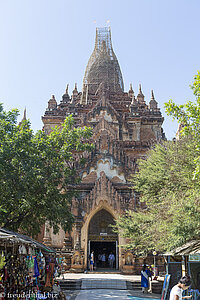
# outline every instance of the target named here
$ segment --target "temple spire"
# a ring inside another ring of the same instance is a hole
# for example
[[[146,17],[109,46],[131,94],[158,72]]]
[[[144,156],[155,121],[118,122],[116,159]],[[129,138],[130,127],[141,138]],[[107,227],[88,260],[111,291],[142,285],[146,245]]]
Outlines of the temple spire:
[[[72,93],[72,99],[71,103],[75,103],[74,102],[77,98],[78,95],[77,84],[76,82],[75,85],[74,89]]]
[[[155,100],[154,93],[152,89],[151,92],[151,100]]]
[[[139,84],[139,92],[137,96],[138,102],[142,103],[143,101],[144,103],[144,96],[142,92],[141,84]]]
[[[80,104],[87,105],[88,103],[88,85],[84,84],[83,86],[81,98]]]
[[[74,91],[78,92],[77,91],[77,83],[75,83],[75,86]]]
[[[142,95],[143,95],[142,91],[141,84],[139,84],[139,94]]]
[[[27,120],[26,113],[26,107],[25,107],[22,120],[19,122],[19,126],[21,126],[22,122]]]
[[[52,95],[51,99],[48,101],[48,110],[53,110],[57,108],[57,102],[55,98],[55,95]]]
[[[86,68],[84,77],[83,84],[88,84],[89,90],[89,94],[95,94],[101,83],[103,82],[107,83],[109,90],[113,92],[123,92],[124,89],[123,80],[119,64],[116,56],[113,50],[111,38],[111,32],[110,27],[105,27],[103,28],[96,28],[96,32],[95,45],[92,55],[91,55]]]
[[[77,96],[78,95],[77,84],[76,82],[75,85],[73,92],[74,93],[72,94]]]
[[[63,94],[61,103],[66,103],[70,102],[70,99],[68,91],[69,85],[70,84],[67,84],[65,92],[65,94]]]
[[[130,88],[129,89],[128,96],[132,98],[132,97],[134,94],[133,88],[132,87],[132,83],[130,83]]]
[[[157,108],[158,103],[157,102],[155,99],[153,90],[151,90],[151,99],[149,103],[149,108],[152,110],[156,110]]]
[[[25,120],[27,120],[26,113],[26,107],[25,107],[22,121]]]
[[[69,83],[68,85],[67,83],[66,90],[66,94],[68,94]]]

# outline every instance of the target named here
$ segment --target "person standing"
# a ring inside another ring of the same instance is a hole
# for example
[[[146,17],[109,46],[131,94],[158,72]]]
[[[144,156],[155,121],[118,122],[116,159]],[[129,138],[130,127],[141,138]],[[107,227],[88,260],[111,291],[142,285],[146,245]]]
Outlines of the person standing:
[[[90,256],[90,271],[93,271],[94,265],[94,252],[93,250]]]
[[[169,300],[177,300],[188,299],[192,298],[192,295],[188,296],[182,296],[183,291],[188,289],[191,284],[191,281],[190,276],[186,275],[187,276],[184,276],[180,279],[178,284],[176,285],[171,289],[170,296]]]
[[[98,258],[98,266],[101,267],[102,265],[102,254],[99,253]]]
[[[151,265],[146,268],[149,270],[149,271],[151,275],[150,277],[149,275],[149,287],[148,292],[151,293],[152,293],[152,279],[153,273]]]
[[[105,253],[103,253],[101,258],[103,266],[103,268],[105,268],[106,262],[106,258]]]
[[[115,259],[115,255],[111,252],[109,255],[108,260],[109,260],[109,264],[110,268],[113,268],[114,263]]]
[[[149,276],[152,280],[152,275],[150,271],[144,263],[141,273],[141,282],[142,292],[144,293],[148,293],[149,283]]]

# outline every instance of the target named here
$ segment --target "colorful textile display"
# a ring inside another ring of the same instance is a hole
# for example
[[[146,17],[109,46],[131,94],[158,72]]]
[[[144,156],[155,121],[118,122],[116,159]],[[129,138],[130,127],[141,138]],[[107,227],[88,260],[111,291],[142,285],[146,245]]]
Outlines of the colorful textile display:
[[[3,252],[2,250],[2,254],[0,256],[0,269],[1,269],[5,266],[6,262],[5,261],[5,257]]]
[[[38,265],[37,259],[38,258],[34,257],[34,277],[38,277],[40,275]]]

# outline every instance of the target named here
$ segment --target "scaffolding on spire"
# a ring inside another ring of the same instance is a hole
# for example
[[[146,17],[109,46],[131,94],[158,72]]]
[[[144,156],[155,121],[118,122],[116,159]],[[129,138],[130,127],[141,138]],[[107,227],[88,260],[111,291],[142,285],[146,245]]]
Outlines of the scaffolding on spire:
[[[83,85],[88,85],[90,90],[95,93],[99,85],[103,82],[107,83],[107,85],[110,90],[115,92],[124,90],[124,87],[122,75],[118,61],[112,47],[111,36],[111,32],[110,27],[105,27],[101,28],[96,28],[96,33],[95,46],[87,65],[83,81]]]

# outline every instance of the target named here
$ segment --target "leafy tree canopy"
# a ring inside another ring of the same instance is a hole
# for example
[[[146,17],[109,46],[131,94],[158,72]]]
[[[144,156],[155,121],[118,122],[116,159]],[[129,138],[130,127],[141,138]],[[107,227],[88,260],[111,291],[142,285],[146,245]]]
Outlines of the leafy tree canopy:
[[[194,81],[192,86],[191,87],[196,98],[196,102],[193,102],[189,101],[182,105],[178,105],[176,104],[171,100],[167,103],[165,105],[167,114],[171,116],[178,121],[178,123],[182,125],[182,129],[181,132],[182,136],[190,136],[191,139],[195,141],[194,149],[195,153],[194,161],[196,166],[194,172],[194,177],[200,177],[200,73],[199,70],[197,74],[194,78]]]
[[[91,151],[92,145],[87,141],[91,136],[92,132],[90,128],[75,128],[72,116],[67,117],[63,124],[59,127],[54,128],[50,134],[46,135],[43,131],[38,131],[35,135],[31,129],[29,121],[24,120],[21,125],[17,125],[18,110],[5,112],[0,104],[0,226],[16,231],[20,229],[24,231],[28,234],[37,235],[40,231],[41,225],[48,221],[56,233],[61,225],[64,230],[69,230],[73,222],[73,217],[71,213],[71,199],[75,192],[73,189],[74,184],[79,181],[74,164],[74,154],[78,155],[86,151]]]

